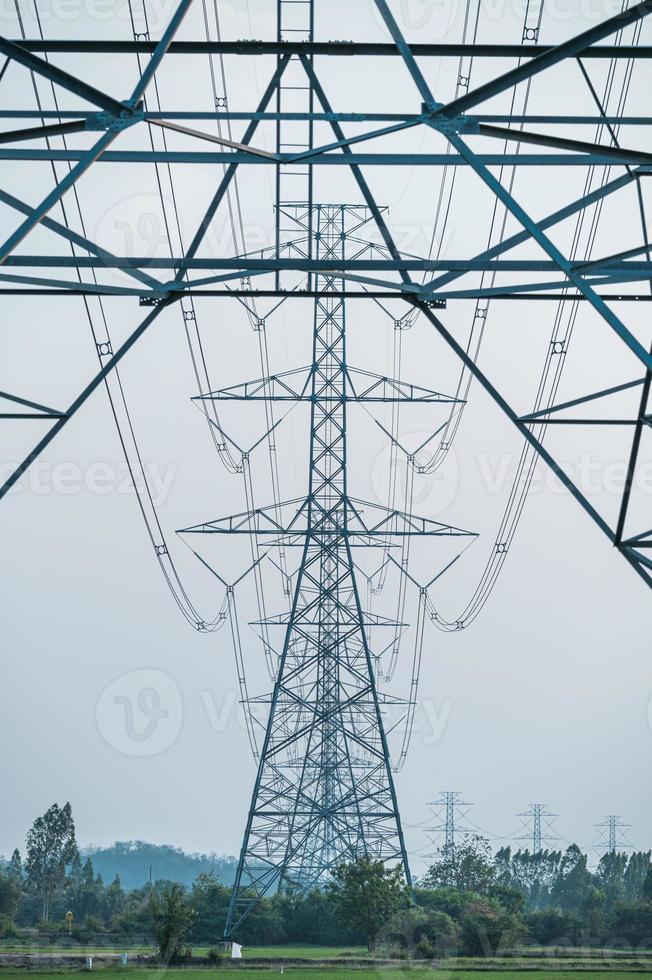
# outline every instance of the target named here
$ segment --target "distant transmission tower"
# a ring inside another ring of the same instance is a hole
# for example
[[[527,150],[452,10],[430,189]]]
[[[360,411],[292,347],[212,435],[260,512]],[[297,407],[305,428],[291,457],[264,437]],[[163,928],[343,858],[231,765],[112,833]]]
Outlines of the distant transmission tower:
[[[522,821],[525,833],[515,839],[522,841],[528,841],[531,845],[532,854],[541,853],[543,842],[553,842],[559,839],[545,831],[552,830],[551,822],[557,815],[546,810],[546,804],[536,803],[529,805],[528,810],[517,815]]]
[[[624,831],[632,825],[623,823],[621,817],[617,815],[606,815],[602,823],[595,825],[600,834],[600,839],[594,846],[603,853],[605,847],[607,853],[613,853],[631,848],[631,844],[627,841]]]
[[[443,849],[448,853],[454,853],[456,844],[456,836],[461,833],[467,833],[469,828],[464,824],[464,820],[472,804],[462,801],[460,792],[453,791],[444,791],[439,794],[438,798],[429,804],[437,823],[429,830],[433,835],[430,839],[435,845],[443,833]],[[434,855],[428,854],[429,857]]]

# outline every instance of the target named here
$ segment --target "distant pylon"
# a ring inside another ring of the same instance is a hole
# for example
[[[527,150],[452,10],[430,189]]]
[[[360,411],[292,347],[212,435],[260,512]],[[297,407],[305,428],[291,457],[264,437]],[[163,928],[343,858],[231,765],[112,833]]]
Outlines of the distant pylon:
[[[630,848],[631,844],[627,841],[623,831],[631,826],[623,823],[621,817],[617,815],[606,815],[602,823],[595,825],[601,836],[599,841],[594,846],[598,849],[606,848],[608,853],[613,853],[619,850],[625,850]]]
[[[443,791],[429,806],[438,822],[429,830],[432,834],[431,839],[433,845],[437,845],[437,835],[444,834],[444,849],[449,853],[454,852],[456,844],[456,836],[460,833],[467,833],[469,829],[463,822],[472,804],[462,801],[460,792],[454,791]]]
[[[543,842],[555,842],[558,838],[544,831],[552,829],[551,819],[555,818],[557,814],[546,811],[546,804],[536,803],[528,805],[528,810],[517,815],[522,821],[525,833],[515,839],[530,842],[532,847],[532,854],[541,853]]]

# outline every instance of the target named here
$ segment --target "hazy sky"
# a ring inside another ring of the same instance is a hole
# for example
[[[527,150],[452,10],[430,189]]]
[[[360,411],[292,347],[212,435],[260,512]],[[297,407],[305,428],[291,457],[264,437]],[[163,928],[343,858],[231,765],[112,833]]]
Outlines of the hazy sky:
[[[228,626],[213,635],[192,630],[174,604],[143,524],[104,391],[98,391],[1,506],[4,680],[0,689],[0,854],[23,844],[27,827],[53,802],[71,800],[81,843],[141,839],[230,854],[238,850],[255,772],[238,704],[239,692]],[[472,824],[500,844],[519,835],[519,814],[530,802],[548,803],[561,845],[574,840],[589,848],[604,814],[621,814],[633,845],[651,847],[652,681],[649,664],[649,591],[545,469],[541,467],[496,589],[471,628],[447,635],[428,626],[412,748],[397,785],[410,853],[421,871],[429,804],[441,790],[459,790],[470,803]],[[174,530],[245,509],[241,477],[226,474],[191,396],[197,393],[179,310],[166,310],[127,360],[121,375],[161,521],[189,592],[207,621],[221,607],[223,588],[175,537]],[[457,440],[441,472],[416,484],[415,508],[420,514],[480,532],[481,537],[434,590],[433,599],[453,620],[466,605],[494,543],[521,446],[519,437],[475,385]],[[81,301],[3,298],[1,388],[52,405],[67,405],[96,368],[97,359]],[[88,236],[114,250],[166,255],[165,232],[152,166],[98,163],[78,186]],[[557,304],[503,303],[491,309],[479,361],[521,411],[532,406]],[[333,103],[344,111],[419,111],[420,99],[399,62],[319,61],[317,67]],[[388,222],[405,251],[428,254],[442,171],[374,168],[368,175],[378,201],[389,206]],[[196,311],[215,388],[260,376],[258,339],[242,306],[233,300],[201,300]],[[628,447],[627,434],[583,430],[551,434],[548,444],[578,477],[595,505],[612,518]],[[559,394],[561,400],[636,377],[640,370],[591,311],[581,307]],[[122,0],[37,1],[47,37],[129,37],[129,18]],[[485,247],[494,202],[470,174],[459,174],[441,255],[466,258]],[[392,371],[393,318],[405,311],[356,301],[348,304],[350,363],[382,374]],[[354,496],[383,501],[389,456],[379,427],[360,410],[349,421]],[[404,334],[403,378],[444,391],[454,391],[458,367],[427,324],[421,321]],[[309,363],[312,308],[304,300],[289,302],[266,323],[272,372]],[[404,0],[391,4],[408,38],[417,41],[461,39],[466,3]],[[524,168],[515,179],[514,194],[540,217],[581,193],[586,174],[576,167],[541,172]],[[170,55],[160,75],[160,97],[167,108],[212,109],[208,64]],[[272,169],[256,166],[243,172],[240,191],[248,248],[269,245],[273,231]],[[372,0],[357,4],[317,1],[317,38],[384,38]],[[532,85],[530,111],[594,111],[577,67],[559,68]],[[305,488],[307,415],[299,407],[277,433],[282,497],[297,497]],[[545,43],[559,41],[620,10],[620,3],[546,2],[540,36]],[[188,241],[211,195],[220,167],[198,166],[173,172],[182,233]],[[592,254],[598,256],[641,244],[632,190],[606,204]],[[59,56],[57,62],[124,99],[138,77],[133,59]],[[218,2],[224,38],[272,37],[274,4],[267,0]],[[250,109],[273,70],[272,59],[226,61],[229,107]],[[524,25],[519,2],[482,3],[478,40],[519,43]],[[2,186],[27,201],[38,202],[53,183],[49,163],[1,164]],[[258,616],[247,583],[237,597],[252,693],[267,691],[260,645],[247,623]],[[248,564],[246,544],[202,539],[202,553],[232,581]],[[315,200],[358,202],[357,190],[344,168],[324,167],[316,178]],[[224,426],[240,446],[251,446],[265,429],[260,410],[224,409]],[[400,435],[406,446],[417,446],[445,418],[440,407],[403,414]],[[12,65],[0,87],[0,106],[35,108],[28,73]],[[114,346],[143,316],[135,298],[104,303]],[[3,470],[33,443],[40,423],[3,424]],[[652,62],[637,65],[626,103],[628,115],[648,112]],[[652,465],[648,443],[634,502],[641,529],[649,524]],[[423,67],[441,99],[453,97],[457,64],[432,61]],[[448,550],[434,541],[414,556],[423,581],[446,563]],[[442,317],[461,340],[468,334],[474,303],[452,301]],[[204,255],[232,253],[227,212],[214,221]],[[649,307],[620,304],[619,311],[638,337],[650,344]],[[418,132],[369,147],[444,149],[443,138]],[[66,247],[41,228],[20,247],[26,254]],[[412,649],[409,635],[391,693],[407,693]],[[270,502],[268,471],[258,457],[254,466],[257,506]],[[203,38],[202,6],[197,1],[178,37]],[[151,35],[158,38],[173,5],[148,5]],[[19,0],[27,37],[37,35],[32,0]],[[2,5],[3,34],[19,37],[15,8]],[[645,129],[628,129],[626,144],[652,149]],[[122,135],[124,146],[147,146],[143,127]],[[555,242],[568,250],[573,222],[554,231]],[[594,84],[604,89],[606,65],[590,62]],[[476,85],[498,67],[484,62],[473,67]],[[8,234],[19,218],[3,206],[0,217]],[[52,106],[50,86],[38,83],[43,105]],[[258,145],[272,147],[273,132],[261,129]],[[617,75],[610,105],[615,107],[624,76]],[[102,280],[124,285],[126,277],[107,271]],[[645,23],[641,41],[652,43],[652,23]],[[68,141],[73,148],[89,145],[83,134]],[[541,254],[528,245],[517,255],[530,258]],[[497,111],[509,110],[505,97],[493,103]]]

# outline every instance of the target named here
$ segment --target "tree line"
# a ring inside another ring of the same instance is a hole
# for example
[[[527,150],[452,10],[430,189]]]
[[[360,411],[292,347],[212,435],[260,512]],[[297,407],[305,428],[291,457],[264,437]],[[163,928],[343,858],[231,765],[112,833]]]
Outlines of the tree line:
[[[400,870],[364,857],[334,869],[328,886],[308,893],[286,891],[263,899],[242,924],[236,940],[250,946],[289,943],[378,947],[398,955],[433,956],[492,954],[524,943],[546,946],[652,946],[652,865],[650,852],[606,852],[593,869],[576,844],[563,851],[545,850],[535,854],[503,847],[493,854],[486,839],[475,836],[440,851],[426,873],[409,891]],[[27,942],[36,935],[81,943],[156,943],[163,957],[170,962],[188,955],[192,946],[217,944],[223,935],[231,891],[214,870],[199,873],[191,885],[158,878],[137,888],[125,889],[118,874],[107,882],[95,868],[92,856],[80,857],[70,803],[55,805],[36,820],[28,832],[23,855],[16,848],[10,860],[0,864],[0,938]]]

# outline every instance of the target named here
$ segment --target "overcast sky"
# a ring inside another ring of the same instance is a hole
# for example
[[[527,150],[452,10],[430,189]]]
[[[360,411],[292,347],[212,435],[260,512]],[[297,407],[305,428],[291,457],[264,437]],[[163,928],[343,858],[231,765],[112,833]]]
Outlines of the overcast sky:
[[[81,844],[141,839],[205,851],[238,852],[255,772],[238,704],[239,694],[229,629],[204,635],[185,623],[165,583],[131,486],[105,391],[99,390],[1,505],[4,680],[0,689],[0,854],[22,846],[28,826],[53,802],[71,800]],[[459,790],[470,804],[472,825],[500,844],[520,835],[519,813],[534,801],[549,804],[559,843],[594,844],[604,814],[621,814],[633,846],[651,847],[652,679],[650,673],[649,590],[542,465],[492,597],[473,626],[452,634],[427,627],[415,731],[408,761],[396,781],[414,869],[422,871],[428,804],[443,790]],[[220,607],[224,590],[175,535],[174,530],[246,509],[241,478],[225,472],[192,397],[197,391],[178,308],[167,309],[125,362],[121,377],[162,524],[189,593],[207,622]],[[456,441],[441,471],[417,481],[415,511],[480,533],[479,539],[432,591],[435,604],[453,621],[467,604],[494,544],[521,448],[520,438],[476,385]],[[67,405],[98,366],[81,300],[3,298],[1,388],[49,405]],[[153,167],[98,163],[78,185],[88,236],[115,251],[168,255]],[[554,322],[556,303],[511,303],[491,308],[479,362],[521,412],[531,408]],[[400,62],[317,59],[316,67],[336,108],[354,111],[420,111],[420,98]],[[405,252],[428,254],[442,169],[372,169],[369,182]],[[627,432],[583,429],[550,435],[548,445],[581,482],[594,505],[613,519],[628,448]],[[581,307],[559,392],[560,401],[636,377],[642,370],[598,317]],[[261,376],[258,339],[241,304],[222,299],[196,303],[214,388]],[[129,38],[129,20],[121,0],[38,1],[46,36]],[[468,258],[486,246],[494,201],[475,177],[459,174],[440,254]],[[388,374],[392,365],[393,319],[406,309],[352,301],[348,307],[349,359],[357,367]],[[349,419],[352,494],[383,502],[389,456],[379,427],[358,408]],[[455,390],[459,366],[421,319],[404,336],[403,378],[447,393]],[[266,321],[272,372],[309,364],[312,309],[307,300],[292,300]],[[581,193],[587,174],[578,168],[520,170],[514,195],[539,218]],[[391,4],[409,40],[460,40],[466,4],[405,0]],[[164,107],[211,110],[209,65],[170,55],[159,76]],[[246,168],[239,185],[248,247],[270,245],[273,231],[272,169]],[[386,39],[372,2],[351,3],[317,3],[317,39]],[[575,64],[556,69],[532,85],[530,112],[594,112]],[[299,407],[277,432],[282,498],[306,491],[308,415]],[[606,204],[593,248],[594,257],[637,246],[643,241],[631,188]],[[619,3],[546,2],[539,39],[555,43],[620,10]],[[183,237],[188,241],[211,197],[220,167],[199,165],[173,173]],[[60,55],[56,62],[124,99],[138,78],[134,59]],[[224,38],[271,38],[275,5],[270,0],[218,2]],[[234,58],[226,62],[229,108],[252,108],[273,70],[273,59]],[[1,185],[23,200],[38,202],[53,184],[49,163],[1,163]],[[519,43],[524,25],[520,3],[483,3],[477,39]],[[267,691],[262,652],[249,621],[257,618],[252,590],[246,581],[237,598],[252,693]],[[248,566],[247,545],[202,539],[202,553],[230,581]],[[318,170],[314,200],[358,203],[358,191],[343,167]],[[224,409],[224,426],[239,446],[253,445],[265,429],[261,410]],[[29,73],[12,65],[0,85],[0,107],[36,107]],[[401,416],[401,438],[407,447],[419,445],[446,416],[439,406]],[[114,347],[143,316],[134,297],[104,303]],[[3,469],[22,457],[43,423],[3,424]],[[627,98],[627,114],[648,113],[652,62],[637,64]],[[633,503],[640,531],[649,526],[652,461],[647,444]],[[433,60],[423,66],[439,98],[453,97],[458,64]],[[448,561],[449,552],[435,540],[415,555],[417,575],[424,582]],[[443,138],[420,131],[369,146],[444,151]],[[461,341],[467,336],[475,304],[453,300],[441,317]],[[620,304],[616,309],[643,343],[650,344],[649,307]],[[204,254],[232,254],[228,211],[212,226]],[[24,253],[65,252],[66,244],[40,228],[20,248]],[[408,635],[391,693],[407,693],[412,640]],[[253,465],[258,507],[271,501],[265,459]],[[197,0],[178,37],[204,38],[201,3]],[[158,38],[173,5],[149,5],[151,35]],[[2,34],[20,37],[14,5],[4,4]],[[623,143],[651,150],[648,130],[628,128]],[[37,33],[32,0],[19,0],[27,37]],[[475,84],[510,65],[484,62],[473,66]],[[555,243],[568,250],[575,225],[569,221],[554,232]],[[142,126],[121,136],[125,146],[148,146]],[[589,62],[595,86],[604,90],[606,64]],[[17,225],[18,215],[3,207],[0,216],[7,234]],[[273,131],[262,127],[257,145],[273,148]],[[50,86],[38,82],[43,105],[53,106]],[[121,273],[103,272],[102,281],[127,284]],[[625,80],[619,73],[613,83],[612,109]],[[70,138],[70,147],[89,146],[89,134]],[[540,257],[535,246],[524,246],[517,257]],[[634,397],[616,403],[624,414],[634,407]],[[652,23],[646,23],[640,40],[652,43]],[[273,614],[278,582],[270,569]],[[503,97],[491,107],[506,113],[510,102]],[[500,143],[471,144],[497,153]],[[80,105],[64,93],[61,106]]]

